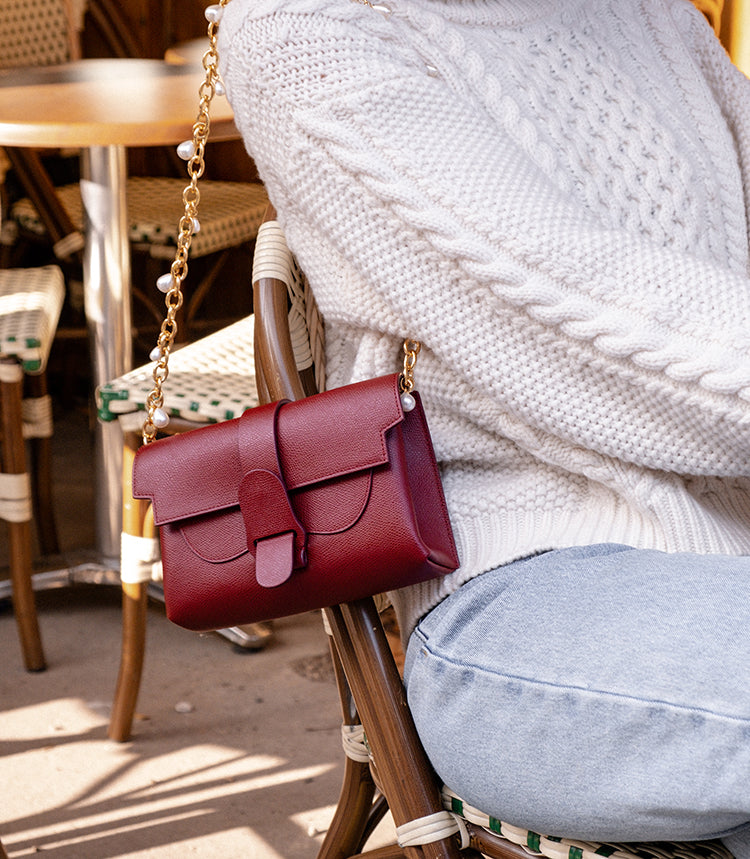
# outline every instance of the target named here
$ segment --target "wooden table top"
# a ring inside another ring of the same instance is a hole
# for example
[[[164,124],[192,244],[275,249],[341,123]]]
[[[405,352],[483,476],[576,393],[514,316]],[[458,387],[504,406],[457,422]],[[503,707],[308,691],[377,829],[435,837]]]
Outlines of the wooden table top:
[[[166,61],[175,64],[192,64],[200,66],[203,58],[208,48],[208,44],[206,38],[202,37],[178,43],[167,48],[164,57]]]
[[[204,77],[203,71],[188,65],[174,65],[161,60],[121,59],[80,60],[59,66],[0,71],[0,145],[43,147],[118,145],[133,146],[172,145],[190,137],[197,112],[199,88]],[[211,139],[224,140],[238,137],[231,109],[225,97],[215,96],[211,106]]]

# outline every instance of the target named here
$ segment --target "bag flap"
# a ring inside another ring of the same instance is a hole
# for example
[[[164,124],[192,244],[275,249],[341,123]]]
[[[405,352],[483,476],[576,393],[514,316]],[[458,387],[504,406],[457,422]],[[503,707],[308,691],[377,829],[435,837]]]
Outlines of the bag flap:
[[[278,418],[279,453],[286,487],[293,490],[387,463],[386,431],[404,419],[398,387],[398,373],[331,390],[282,406]],[[136,456],[133,474],[133,496],[152,499],[155,524],[160,525],[238,505],[238,489],[244,475],[238,443],[240,421],[252,422],[254,410],[248,410],[242,417],[160,440],[140,448]]]

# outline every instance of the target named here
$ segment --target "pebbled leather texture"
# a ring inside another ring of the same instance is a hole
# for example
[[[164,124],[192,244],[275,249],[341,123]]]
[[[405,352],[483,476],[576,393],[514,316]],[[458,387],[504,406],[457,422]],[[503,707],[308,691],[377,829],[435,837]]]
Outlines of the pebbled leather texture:
[[[139,449],[134,466],[134,497],[152,499],[156,524],[160,526],[167,614],[176,624],[197,630],[209,630],[288,615],[409,585],[455,570],[458,560],[424,413],[417,395],[417,408],[405,414],[400,403],[397,374],[323,392],[303,400],[260,406],[239,418],[158,441]]]
[[[286,532],[261,540],[256,547],[256,565],[255,570],[257,583],[264,588],[273,588],[285,583],[291,575],[294,567],[295,551],[293,532]]]

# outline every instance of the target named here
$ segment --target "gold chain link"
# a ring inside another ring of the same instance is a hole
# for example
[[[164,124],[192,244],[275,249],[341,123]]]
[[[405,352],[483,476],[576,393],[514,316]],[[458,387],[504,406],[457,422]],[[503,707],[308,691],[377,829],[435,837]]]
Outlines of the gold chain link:
[[[187,170],[190,181],[183,191],[184,212],[178,224],[177,247],[174,260],[170,268],[171,284],[165,296],[166,313],[157,341],[158,356],[153,371],[154,386],[146,398],[147,417],[142,430],[144,444],[148,444],[156,439],[158,428],[154,420],[157,410],[162,410],[164,402],[163,385],[169,375],[168,362],[178,328],[176,317],[183,303],[182,283],[187,276],[189,251],[195,228],[200,197],[198,182],[205,170],[205,149],[210,129],[209,109],[219,80],[217,43],[218,33],[218,20],[209,20],[208,31],[209,47],[202,60],[206,76],[198,91],[199,98],[198,113],[192,131],[192,153],[187,162]],[[407,338],[403,344],[404,356],[403,371],[399,381],[402,394],[411,394],[414,388],[413,372],[421,346],[418,341]],[[380,11],[391,11],[386,7],[381,7],[366,0],[357,0]],[[216,5],[222,10],[231,0],[220,0]]]
[[[413,373],[421,347],[421,342],[408,338],[404,340],[403,347],[404,354],[403,371],[400,380],[400,389],[402,393],[409,394],[414,390],[414,382]]]
[[[143,427],[143,441],[147,444],[155,440],[157,433],[154,417],[157,409],[162,409],[164,400],[162,387],[169,374],[168,362],[178,328],[177,315],[183,303],[182,284],[188,274],[188,258],[192,237],[195,232],[200,195],[198,180],[205,171],[205,149],[210,129],[209,109],[219,81],[217,41],[218,35],[218,20],[209,20],[207,29],[209,45],[202,62],[206,75],[198,91],[199,100],[197,116],[192,129],[192,153],[187,162],[187,171],[190,181],[183,191],[184,212],[178,224],[177,247],[174,260],[170,268],[171,284],[165,296],[166,313],[157,341],[159,356],[155,363],[153,374],[154,385],[146,400],[147,417]],[[230,0],[220,0],[216,5],[222,10]]]

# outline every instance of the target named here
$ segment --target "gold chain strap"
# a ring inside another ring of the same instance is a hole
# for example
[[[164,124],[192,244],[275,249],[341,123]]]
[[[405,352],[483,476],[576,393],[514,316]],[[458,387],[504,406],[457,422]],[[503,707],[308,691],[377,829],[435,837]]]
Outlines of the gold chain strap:
[[[162,388],[169,374],[168,362],[178,328],[176,316],[183,303],[182,283],[187,276],[189,251],[193,234],[200,228],[197,216],[200,197],[198,181],[205,171],[205,149],[210,129],[209,107],[217,90],[223,91],[218,71],[218,54],[217,47],[218,27],[222,12],[229,0],[219,0],[218,4],[208,7],[205,12],[208,23],[209,47],[202,60],[206,76],[198,91],[199,98],[198,113],[192,131],[192,139],[180,145],[178,152],[187,162],[187,171],[190,181],[183,191],[184,212],[178,224],[177,249],[169,273],[159,278],[158,285],[165,293],[166,316],[161,326],[156,348],[152,354],[156,355],[153,373],[154,385],[146,400],[147,417],[143,427],[143,441],[147,444],[155,440],[158,429],[167,426],[169,419],[163,407],[164,398]]]
[[[217,47],[218,27],[224,8],[231,0],[219,0],[218,4],[207,7],[205,14],[208,21],[208,32],[209,47],[202,60],[206,76],[198,91],[199,99],[198,114],[192,130],[192,139],[180,144],[177,151],[187,162],[187,170],[190,181],[183,191],[184,212],[178,224],[177,249],[169,273],[159,278],[158,285],[165,293],[166,316],[162,324],[154,352],[153,387],[146,399],[147,418],[144,423],[142,432],[144,444],[153,443],[159,430],[168,424],[169,418],[164,408],[163,384],[169,376],[168,362],[178,328],[176,316],[183,303],[182,283],[187,276],[189,251],[193,234],[200,228],[197,216],[200,197],[198,182],[205,170],[205,149],[210,129],[209,107],[215,94],[223,89],[218,70],[218,52]],[[414,386],[413,372],[421,346],[418,341],[408,338],[403,343],[404,358],[402,374],[399,381],[402,401],[405,411],[413,410],[415,403],[412,393]]]
[[[413,373],[421,347],[421,342],[408,338],[404,340],[403,346],[404,358],[402,375],[400,381],[400,389],[403,394],[411,394],[414,388],[414,382]]]

